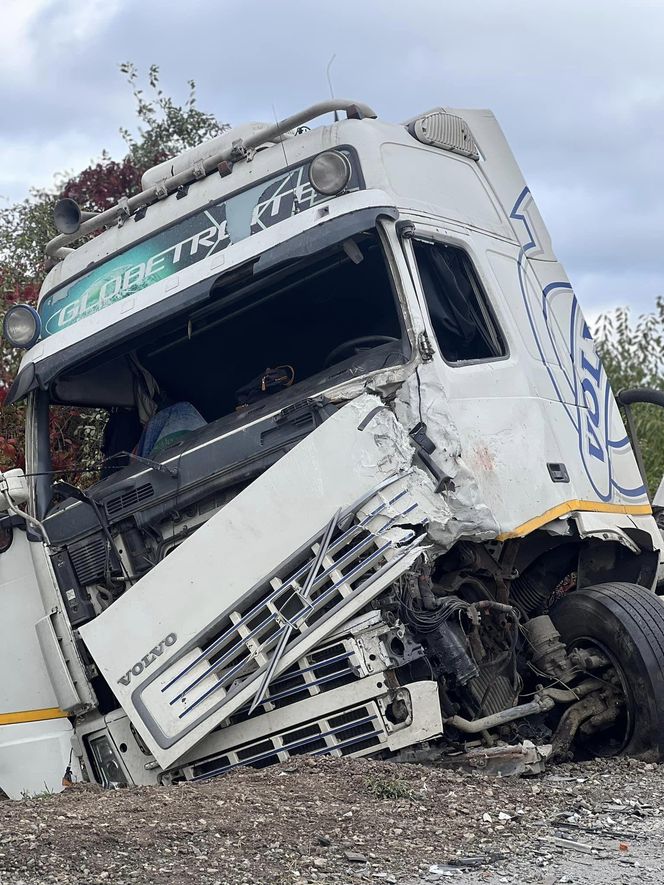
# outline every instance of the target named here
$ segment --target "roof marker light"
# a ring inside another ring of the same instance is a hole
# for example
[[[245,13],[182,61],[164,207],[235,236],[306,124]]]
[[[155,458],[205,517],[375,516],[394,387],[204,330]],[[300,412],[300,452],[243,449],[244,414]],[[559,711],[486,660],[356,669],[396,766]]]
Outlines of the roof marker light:
[[[314,189],[323,195],[332,196],[339,194],[347,185],[351,174],[351,167],[348,158],[340,152],[335,150],[329,150],[318,155],[311,161],[309,169],[309,180]]]

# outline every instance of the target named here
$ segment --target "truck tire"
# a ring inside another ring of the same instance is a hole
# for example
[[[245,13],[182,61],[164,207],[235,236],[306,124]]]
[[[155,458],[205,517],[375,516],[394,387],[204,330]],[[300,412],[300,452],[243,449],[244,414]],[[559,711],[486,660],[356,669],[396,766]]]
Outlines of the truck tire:
[[[649,761],[661,761],[664,757],[664,601],[642,586],[621,582],[613,582],[596,585],[571,592],[551,608],[550,615],[567,648],[593,645],[608,657],[617,673],[626,699],[625,717],[621,725],[622,735],[615,747],[615,754],[637,757]]]

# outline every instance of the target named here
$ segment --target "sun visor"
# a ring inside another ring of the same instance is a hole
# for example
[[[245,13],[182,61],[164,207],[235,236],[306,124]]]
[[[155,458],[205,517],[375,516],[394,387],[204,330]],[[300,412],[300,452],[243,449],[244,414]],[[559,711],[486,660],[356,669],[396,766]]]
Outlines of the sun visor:
[[[310,228],[261,254],[255,264],[253,271],[255,275],[274,268],[283,263],[314,254],[362,232],[376,227],[377,222],[380,217],[388,218],[395,221],[399,218],[398,210],[391,206],[365,208],[334,218]]]

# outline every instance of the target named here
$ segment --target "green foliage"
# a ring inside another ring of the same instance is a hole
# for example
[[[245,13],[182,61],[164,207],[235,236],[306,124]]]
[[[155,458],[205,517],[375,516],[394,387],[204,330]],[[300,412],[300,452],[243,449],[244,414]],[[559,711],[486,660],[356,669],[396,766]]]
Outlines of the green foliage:
[[[31,287],[30,300],[36,300],[35,283],[41,280],[45,272],[45,258],[44,249],[47,242],[55,233],[52,222],[52,210],[58,195],[56,190],[33,189],[29,197],[22,201],[0,209],[0,296],[4,300],[17,300],[23,289]]]
[[[376,776],[371,776],[367,778],[367,788],[370,793],[379,799],[399,800],[400,799],[413,799],[413,792],[409,786],[401,780],[397,778],[391,778]]]
[[[228,124],[221,123],[211,114],[199,110],[196,105],[196,88],[193,80],[188,81],[189,92],[184,105],[179,105],[163,92],[160,83],[158,65],[151,65],[148,72],[148,96],[140,86],[138,69],[131,63],[123,63],[119,69],[126,75],[136,102],[136,114],[139,121],[136,136],[123,127],[120,131],[129,148],[128,157],[136,167],[144,169],[183,150],[198,145],[201,141],[217,136],[229,128]]]
[[[657,298],[654,312],[642,315],[633,321],[629,308],[620,308],[599,317],[595,333],[596,344],[614,392],[627,388],[646,387],[664,390],[664,298]],[[664,409],[651,405],[635,405],[632,409],[644,460],[650,491],[654,494],[664,473]]]
[[[57,795],[54,789],[49,788],[45,782],[44,784],[44,790],[32,793],[25,790],[21,791],[21,799],[25,801],[30,800],[35,800],[49,798]]]

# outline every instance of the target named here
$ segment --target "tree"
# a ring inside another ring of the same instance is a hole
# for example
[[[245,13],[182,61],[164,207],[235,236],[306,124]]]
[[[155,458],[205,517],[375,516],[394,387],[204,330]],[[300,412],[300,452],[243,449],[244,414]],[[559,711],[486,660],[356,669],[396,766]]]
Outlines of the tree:
[[[136,129],[124,128],[120,130],[128,149],[124,158],[115,161],[105,150],[97,161],[73,176],[62,173],[55,176],[53,188],[33,189],[25,200],[0,209],[0,314],[14,303],[36,303],[38,293],[47,269],[45,251],[46,243],[56,234],[52,219],[54,203],[63,196],[75,199],[84,209],[102,211],[115,205],[119,199],[140,191],[140,179],[145,170],[184,150],[225,131],[229,127],[212,114],[201,111],[196,105],[196,89],[194,81],[188,81],[188,94],[183,104],[179,104],[162,91],[158,65],[152,65],[148,72],[146,89],[142,88],[138,69],[130,62],[119,66],[129,84],[135,101]],[[96,459],[99,418],[94,412],[63,408],[57,411],[51,422],[51,438],[55,469],[73,469]],[[22,405],[2,407],[21,357],[15,350],[4,347],[0,364],[0,469],[23,465],[23,439],[24,411]]]
[[[625,388],[646,387],[664,390],[664,298],[657,298],[654,312],[639,316],[634,323],[629,308],[622,307],[601,316],[597,323],[595,337],[598,352],[603,361],[608,377],[615,392]],[[637,405],[632,408],[638,437],[641,447],[650,491],[654,494],[664,473],[664,409],[651,405]]]

